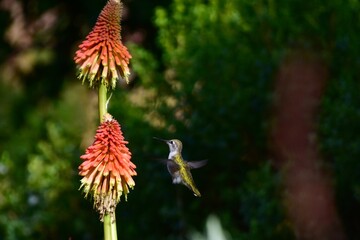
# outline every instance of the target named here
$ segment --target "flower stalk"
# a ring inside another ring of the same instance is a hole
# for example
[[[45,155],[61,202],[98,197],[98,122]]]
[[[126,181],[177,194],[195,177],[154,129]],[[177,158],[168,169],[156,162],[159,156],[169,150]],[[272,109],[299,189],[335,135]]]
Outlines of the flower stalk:
[[[113,215],[113,220],[109,213],[105,213],[104,217],[103,218],[104,236],[104,240],[117,240],[117,230],[115,212]],[[105,122],[105,117],[104,117],[107,112],[107,88],[104,84],[100,84],[98,91],[98,97],[99,119],[101,124],[104,120]]]
[[[117,240],[117,233],[116,224],[116,220],[112,221],[111,216],[108,214],[104,216],[104,240]]]
[[[85,193],[86,198],[89,194],[92,198],[94,203],[94,208],[100,213],[100,219],[104,225],[104,240],[117,240],[117,232],[115,214],[115,209],[123,194],[126,199],[130,188],[134,187],[136,182],[131,178],[137,174],[135,170],[136,166],[130,161],[131,157],[131,153],[126,146],[128,142],[124,140],[120,125],[108,112],[107,106],[110,99],[107,98],[108,91],[114,89],[118,80],[123,79],[128,83],[128,77],[130,73],[128,65],[131,56],[127,49],[121,42],[120,29],[120,21],[122,6],[121,0],[109,0],[101,12],[94,27],[83,42],[79,45],[79,49],[76,51],[74,59],[79,72],[78,77],[90,87],[98,89],[98,107],[100,124],[96,132],[93,144],[87,148],[85,153],[80,157],[83,161],[79,168],[79,175],[82,176],[80,189]]]
[[[98,101],[99,115],[100,123],[102,123],[104,119],[104,117],[107,112],[107,88],[104,84],[100,84],[98,92]]]

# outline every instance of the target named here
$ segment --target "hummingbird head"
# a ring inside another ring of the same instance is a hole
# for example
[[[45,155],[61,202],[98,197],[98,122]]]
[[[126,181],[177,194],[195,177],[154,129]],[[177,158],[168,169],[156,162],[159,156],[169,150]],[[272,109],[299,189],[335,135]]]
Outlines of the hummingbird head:
[[[173,140],[167,140],[166,142],[168,145],[171,153],[172,152],[176,152],[181,153],[182,149],[182,142],[180,140],[176,139],[171,139]]]
[[[173,153],[181,153],[182,149],[182,142],[180,140],[176,139],[167,140],[154,137],[154,139],[155,139],[165,142],[169,147],[170,152]]]

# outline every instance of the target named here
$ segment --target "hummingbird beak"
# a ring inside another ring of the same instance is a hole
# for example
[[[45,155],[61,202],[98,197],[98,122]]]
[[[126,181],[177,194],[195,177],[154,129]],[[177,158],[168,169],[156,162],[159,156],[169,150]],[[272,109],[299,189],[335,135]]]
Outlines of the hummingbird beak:
[[[168,143],[167,142],[169,141],[167,140],[155,137],[152,138],[154,139]]]

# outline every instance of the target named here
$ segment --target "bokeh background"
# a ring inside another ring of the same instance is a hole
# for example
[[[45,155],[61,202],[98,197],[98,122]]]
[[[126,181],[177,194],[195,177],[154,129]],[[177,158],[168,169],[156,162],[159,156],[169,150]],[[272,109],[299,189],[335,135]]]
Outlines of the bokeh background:
[[[353,0],[304,1],[296,0],[167,0],[124,0],[122,36],[132,55],[131,66],[131,85],[121,84],[113,93],[109,111],[120,123],[137,168],[136,187],[117,208],[118,239],[360,239],[360,34],[360,2]],[[80,185],[77,168],[81,162],[79,157],[92,141],[97,125],[97,96],[95,91],[86,87],[77,79],[73,57],[77,47],[91,29],[106,1],[0,0],[0,239],[101,239],[103,230],[92,204],[78,189]],[[183,154],[187,160],[209,159],[207,166],[192,172],[203,197],[196,199],[186,187],[172,184],[165,167],[153,159],[168,156],[167,145],[152,140],[153,136],[182,139],[184,147]]]

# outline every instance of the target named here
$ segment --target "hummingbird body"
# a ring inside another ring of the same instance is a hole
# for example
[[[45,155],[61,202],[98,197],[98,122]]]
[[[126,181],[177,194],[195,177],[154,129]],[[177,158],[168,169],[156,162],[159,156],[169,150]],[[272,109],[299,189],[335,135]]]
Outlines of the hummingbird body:
[[[169,140],[165,140],[157,138],[156,139],[166,142],[169,147],[170,151],[167,161],[166,159],[167,168],[172,177],[173,184],[182,184],[189,188],[193,192],[195,196],[200,197],[201,195],[195,184],[191,174],[190,169],[198,168],[204,166],[207,161],[205,160],[201,161],[191,162],[185,161],[182,157],[181,153],[182,149],[182,144],[180,140],[175,139]]]

